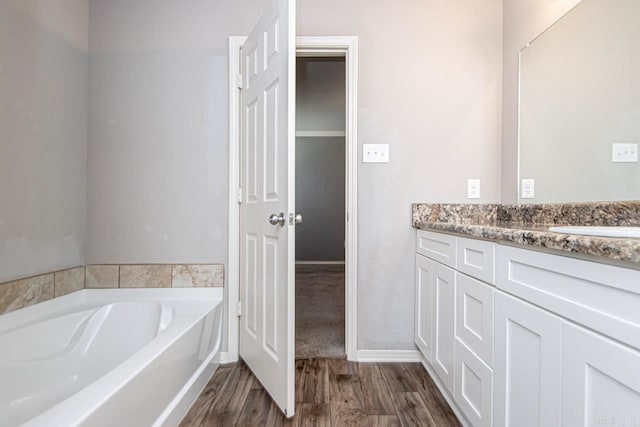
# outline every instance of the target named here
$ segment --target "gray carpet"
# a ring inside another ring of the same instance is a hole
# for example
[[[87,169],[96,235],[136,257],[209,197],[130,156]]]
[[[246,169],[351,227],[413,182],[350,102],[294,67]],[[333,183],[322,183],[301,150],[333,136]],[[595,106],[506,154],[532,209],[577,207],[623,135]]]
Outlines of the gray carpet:
[[[316,358],[345,358],[345,272],[344,265],[296,265],[296,349],[295,353],[297,359]]]

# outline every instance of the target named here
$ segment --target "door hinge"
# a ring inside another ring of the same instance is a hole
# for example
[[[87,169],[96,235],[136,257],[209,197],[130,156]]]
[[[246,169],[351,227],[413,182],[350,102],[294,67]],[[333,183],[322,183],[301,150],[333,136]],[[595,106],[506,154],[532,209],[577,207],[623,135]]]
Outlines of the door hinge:
[[[238,74],[237,77],[237,87],[240,89],[244,88],[243,87],[242,74]]]
[[[242,313],[242,303],[243,302],[239,301],[237,303],[237,316],[240,317],[241,317]]]
[[[237,194],[237,201],[240,205],[242,202],[242,189],[240,189],[242,188],[238,189]]]

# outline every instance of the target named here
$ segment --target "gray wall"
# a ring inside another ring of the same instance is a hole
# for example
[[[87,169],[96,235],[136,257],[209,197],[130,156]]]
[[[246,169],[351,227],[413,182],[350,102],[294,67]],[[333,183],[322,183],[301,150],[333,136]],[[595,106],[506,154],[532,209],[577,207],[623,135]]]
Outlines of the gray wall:
[[[346,99],[345,92],[345,63],[344,58],[319,58],[301,57],[297,59],[296,76],[296,131],[312,131],[323,130],[328,131],[345,130]]]
[[[0,282],[81,265],[85,262],[86,162],[88,57],[87,48],[88,4],[86,0],[0,0]]]
[[[303,223],[296,228],[296,261],[343,261],[345,257],[344,243],[345,229],[345,138],[302,137],[296,139],[296,210],[303,214]],[[345,63],[343,58],[298,58],[296,74],[296,129],[309,131],[328,130],[333,131],[345,129]]]
[[[574,6],[582,0],[503,0],[503,23],[504,27],[503,46],[503,72],[502,109],[501,198],[503,203],[517,203],[518,145],[518,52],[526,45]]]
[[[359,37],[359,102],[358,109],[359,143],[390,143],[390,164],[359,164],[358,349],[413,349],[413,295],[415,232],[410,226],[410,203],[415,202],[466,202],[466,178],[480,178],[482,182],[482,202],[499,201],[500,107],[502,55],[502,0],[409,1],[400,3],[377,0],[364,2],[331,0],[320,2],[306,0],[298,2],[298,33],[302,35],[355,35]]]
[[[303,214],[303,223],[296,227],[296,261],[344,261],[345,257],[344,241],[345,237],[345,141],[343,137],[337,138],[314,138],[296,138],[296,211]]]
[[[247,33],[259,15],[259,2],[182,1],[176,0],[109,0],[92,0],[90,4],[90,100],[88,181],[89,189],[88,232],[88,263],[201,263],[226,262],[227,218],[227,152],[228,138],[227,35]]]
[[[413,273],[415,232],[409,227],[411,202],[466,202],[466,178],[482,179],[482,202],[498,202],[500,195],[500,98],[502,87],[502,0],[411,0],[400,4],[383,1],[298,0],[298,35],[354,35],[359,37],[359,143],[390,143],[391,163],[385,165],[359,164],[358,348],[369,349],[413,349]],[[158,0],[91,1],[91,63],[89,173],[88,262],[225,262],[227,230],[227,35],[247,35],[265,3],[259,0],[238,2]]]

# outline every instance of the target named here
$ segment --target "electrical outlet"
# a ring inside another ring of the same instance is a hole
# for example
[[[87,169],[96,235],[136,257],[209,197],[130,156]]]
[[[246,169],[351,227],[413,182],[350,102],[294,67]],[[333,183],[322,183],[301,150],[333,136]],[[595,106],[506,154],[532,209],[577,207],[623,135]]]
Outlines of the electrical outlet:
[[[535,180],[533,179],[522,179],[521,186],[521,198],[526,199],[533,199],[535,196]]]
[[[478,179],[468,179],[467,186],[467,198],[470,199],[476,199],[480,198],[480,180]]]
[[[389,163],[389,144],[363,144],[363,163]]]
[[[612,162],[638,162],[638,144],[634,143],[613,143],[612,146]]]

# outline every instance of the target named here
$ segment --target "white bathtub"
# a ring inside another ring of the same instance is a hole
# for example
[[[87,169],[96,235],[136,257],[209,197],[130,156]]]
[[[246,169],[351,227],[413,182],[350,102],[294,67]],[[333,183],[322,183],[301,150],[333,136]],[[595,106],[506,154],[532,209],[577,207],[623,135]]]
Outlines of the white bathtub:
[[[191,289],[136,289],[84,290],[0,316],[0,426],[51,426],[169,426],[178,424],[217,367],[221,335],[222,311],[222,288],[195,288]]]

